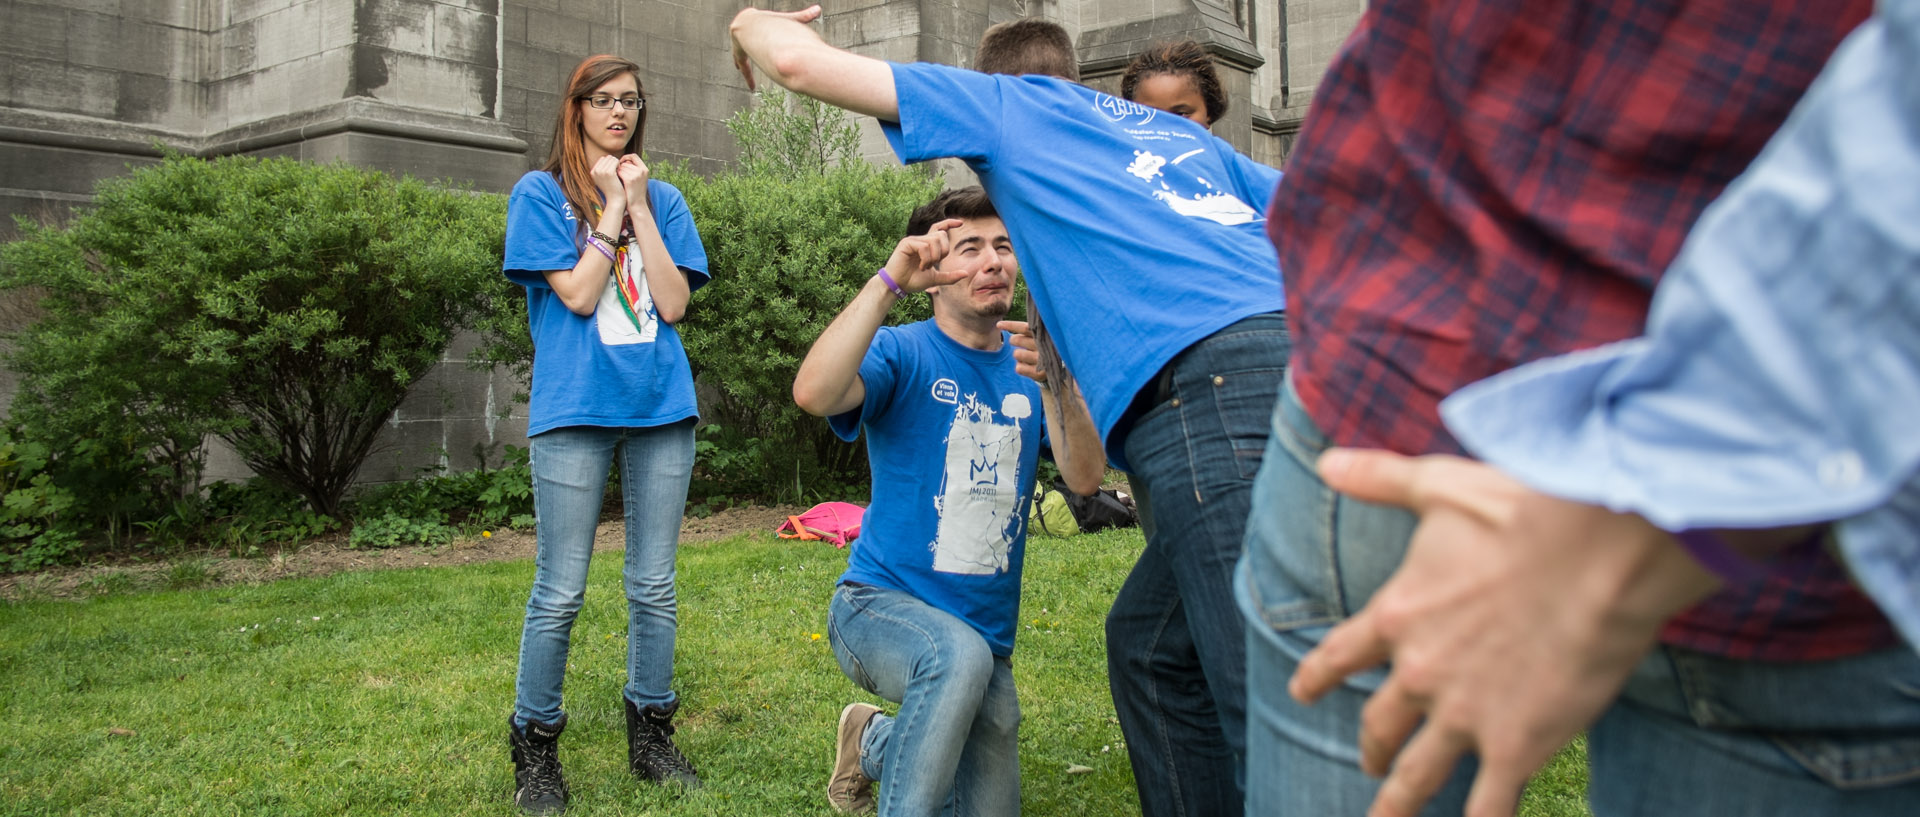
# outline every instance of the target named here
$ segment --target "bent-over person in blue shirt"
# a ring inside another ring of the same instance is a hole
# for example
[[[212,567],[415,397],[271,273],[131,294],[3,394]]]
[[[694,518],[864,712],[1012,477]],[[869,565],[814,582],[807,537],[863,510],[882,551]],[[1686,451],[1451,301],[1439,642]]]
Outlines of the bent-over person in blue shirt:
[[[880,119],[881,128],[903,162],[956,156],[976,172],[1020,251],[1036,313],[1058,352],[1048,363],[1079,382],[1110,462],[1129,473],[1148,542],[1106,617],[1109,682],[1145,815],[1235,815],[1241,813],[1246,739],[1245,628],[1232,596],[1232,574],[1291,344],[1274,249],[1264,233],[1265,214],[1280,173],[1241,155],[1197,123],[1078,84],[1077,57],[1064,29],[1033,17],[996,25],[984,34],[972,70],[927,63],[893,64],[834,49],[805,24],[820,14],[812,8],[792,15],[747,9],[732,22],[736,61],[751,81],[754,65],[790,90]]]

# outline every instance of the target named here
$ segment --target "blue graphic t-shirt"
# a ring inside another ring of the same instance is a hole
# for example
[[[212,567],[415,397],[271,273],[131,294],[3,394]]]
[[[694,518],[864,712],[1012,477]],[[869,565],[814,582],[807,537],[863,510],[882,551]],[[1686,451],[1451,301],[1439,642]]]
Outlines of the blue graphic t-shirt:
[[[1027,515],[1044,427],[1037,384],[1015,372],[1010,342],[992,353],[967,347],[949,338],[932,320],[879,329],[859,369],[867,395],[861,408],[829,418],[836,435],[851,442],[865,426],[873,485],[872,499],[841,579],[902,591],[967,622],[985,638],[995,655],[1011,655],[1017,623]]]
[[[905,163],[954,156],[972,167],[1009,230],[1035,301],[1067,365],[1080,382],[1110,460],[1124,469],[1124,433],[1113,433],[1135,394],[1179,352],[1237,319],[1284,308],[1276,255],[1264,232],[1264,215],[1281,173],[1245,157],[1192,121],[1053,77],[990,75],[940,64],[894,64],[900,123],[881,123],[892,147]]]
[[[636,273],[639,307],[631,315],[621,304],[611,275],[593,316],[580,316],[569,310],[547,282],[544,271],[572,269],[587,248],[572,209],[552,174],[538,171],[526,173],[513,189],[509,202],[504,265],[505,276],[527,289],[530,329],[535,348],[527,435],[569,426],[642,427],[661,425],[696,416],[697,410],[688,358],[674,327],[658,320],[642,274]],[[648,180],[655,223],[676,266],[688,276],[690,290],[697,290],[709,280],[706,253],[682,194],[666,182]]]

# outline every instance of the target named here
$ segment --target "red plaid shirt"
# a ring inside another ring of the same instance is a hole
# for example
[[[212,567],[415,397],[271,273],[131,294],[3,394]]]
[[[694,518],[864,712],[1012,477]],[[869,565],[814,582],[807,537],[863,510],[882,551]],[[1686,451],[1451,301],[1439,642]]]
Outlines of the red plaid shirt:
[[[1526,362],[1641,334],[1653,288],[1703,209],[1759,152],[1845,35],[1871,13],[1871,0],[1447,0],[1375,0],[1325,76],[1269,213],[1269,229],[1278,248],[1293,336],[1292,375],[1305,408],[1333,441],[1414,454],[1461,451],[1438,419],[1437,402],[1461,386]],[[1791,660],[1850,654],[1895,642],[1891,628],[1824,554],[1822,567],[1712,599],[1668,625],[1668,643],[1739,657]]]

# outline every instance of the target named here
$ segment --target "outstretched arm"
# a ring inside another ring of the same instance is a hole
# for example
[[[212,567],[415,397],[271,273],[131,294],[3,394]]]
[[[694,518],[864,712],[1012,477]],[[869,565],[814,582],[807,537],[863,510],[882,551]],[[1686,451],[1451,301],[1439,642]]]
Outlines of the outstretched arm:
[[[792,394],[796,404],[811,415],[829,417],[861,406],[866,396],[865,385],[859,375],[861,363],[888,311],[899,298],[876,273],[815,342],[797,372]],[[965,272],[942,273],[932,267],[946,256],[950,246],[947,230],[962,223],[953,218],[933,225],[927,234],[902,239],[884,268],[904,293],[913,293],[964,278]]]
[[[809,25],[822,14],[817,4],[799,12],[784,13],[751,8],[739,11],[730,26],[734,62],[751,91],[756,87],[753,70],[756,66],[777,84],[789,90],[853,112],[892,122],[898,122],[898,102],[891,68],[885,62],[828,45]]]

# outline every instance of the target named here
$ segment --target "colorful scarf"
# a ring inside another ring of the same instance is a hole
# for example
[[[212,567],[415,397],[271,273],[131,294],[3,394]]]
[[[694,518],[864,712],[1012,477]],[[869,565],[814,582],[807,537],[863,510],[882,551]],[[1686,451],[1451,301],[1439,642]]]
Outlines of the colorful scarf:
[[[642,307],[642,301],[647,298],[643,276],[644,266],[634,245],[635,235],[629,220],[623,219],[621,231],[618,237],[612,273],[612,280],[624,313],[632,322],[636,331],[645,333],[645,324],[640,315],[644,312],[651,318],[651,306]],[[596,224],[603,210],[596,204],[594,215]]]

